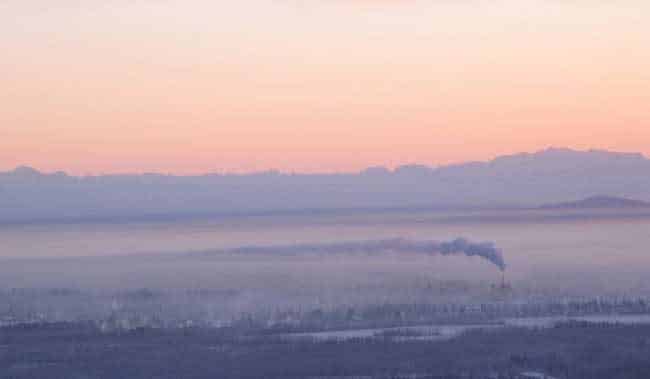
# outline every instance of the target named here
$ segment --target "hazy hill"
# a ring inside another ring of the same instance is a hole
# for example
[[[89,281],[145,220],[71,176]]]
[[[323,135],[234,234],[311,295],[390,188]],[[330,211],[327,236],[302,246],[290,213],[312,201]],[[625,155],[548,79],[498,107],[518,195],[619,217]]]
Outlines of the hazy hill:
[[[601,208],[645,208],[650,207],[650,202],[636,200],[618,197],[606,196],[593,196],[579,201],[548,204],[540,207],[546,209],[578,209]]]
[[[91,176],[76,177],[61,172],[46,174],[25,166],[0,174],[0,221],[27,221],[41,219],[59,219],[164,216],[242,212],[291,211],[317,209],[377,208],[537,206],[606,193],[612,196],[650,201],[650,160],[640,154],[618,153],[598,150],[584,151],[553,148],[537,152],[503,156],[487,162],[472,162],[435,168],[419,165],[408,165],[389,170],[379,166],[357,173],[325,174],[285,174],[273,171],[245,175],[211,174],[199,176],[178,176],[154,174]]]

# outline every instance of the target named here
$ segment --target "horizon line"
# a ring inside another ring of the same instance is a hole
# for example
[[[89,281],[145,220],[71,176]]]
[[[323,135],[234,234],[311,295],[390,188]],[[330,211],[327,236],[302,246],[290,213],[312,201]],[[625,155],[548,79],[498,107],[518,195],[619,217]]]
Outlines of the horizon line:
[[[468,160],[445,164],[436,165],[414,162],[391,166],[379,164],[367,166],[358,170],[340,171],[316,171],[312,172],[302,171],[288,171],[272,168],[256,171],[209,171],[193,174],[187,174],[159,171],[123,172],[70,174],[64,170],[45,171],[28,164],[20,164],[11,169],[4,171],[0,171],[0,174],[10,174],[22,171],[40,175],[56,175],[81,178],[88,177],[117,176],[163,176],[186,177],[225,176],[276,175],[284,175],[289,176],[296,175],[359,175],[373,170],[382,171],[386,174],[394,174],[401,169],[416,168],[434,170],[450,167],[481,163],[486,164],[502,158],[530,155],[535,155],[552,152],[586,153],[600,153],[633,156],[648,160],[644,153],[632,151],[619,151],[600,148],[579,149],[567,147],[548,146],[548,147],[532,151],[521,151],[508,154],[497,155],[484,160]]]

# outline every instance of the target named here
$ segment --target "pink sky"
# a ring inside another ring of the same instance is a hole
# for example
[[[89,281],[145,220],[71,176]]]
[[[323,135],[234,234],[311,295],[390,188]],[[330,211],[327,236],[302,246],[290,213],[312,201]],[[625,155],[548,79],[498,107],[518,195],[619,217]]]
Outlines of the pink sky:
[[[278,169],[285,171],[348,171],[379,164],[390,166],[413,162],[433,165],[492,157],[507,153],[536,150],[549,146],[637,151],[650,155],[650,2],[639,0],[613,2],[594,0],[394,0],[244,0],[240,1],[166,0],[60,0],[6,0],[0,3],[0,171],[25,163],[47,171],[64,170],[75,174],[150,171],[184,173]]]

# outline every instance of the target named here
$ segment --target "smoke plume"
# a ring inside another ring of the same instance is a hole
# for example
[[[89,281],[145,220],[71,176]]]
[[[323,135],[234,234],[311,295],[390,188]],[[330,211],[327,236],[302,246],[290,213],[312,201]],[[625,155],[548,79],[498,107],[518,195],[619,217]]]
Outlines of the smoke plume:
[[[474,243],[464,238],[460,238],[447,242],[413,240],[401,238],[333,243],[301,244],[280,246],[249,246],[229,249],[222,252],[236,254],[295,254],[310,253],[325,254],[348,253],[363,253],[367,254],[392,252],[397,253],[407,253],[453,255],[477,256],[487,260],[504,272],[506,265],[502,253],[493,243],[489,242]]]

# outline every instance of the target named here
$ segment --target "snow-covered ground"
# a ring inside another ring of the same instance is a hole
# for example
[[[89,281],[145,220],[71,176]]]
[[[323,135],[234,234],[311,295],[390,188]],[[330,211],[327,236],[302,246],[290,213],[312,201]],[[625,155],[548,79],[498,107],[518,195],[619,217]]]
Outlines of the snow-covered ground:
[[[561,322],[574,321],[583,321],[595,323],[646,324],[650,324],[650,315],[595,315],[593,316],[565,316],[522,318],[508,318],[496,323],[485,324],[443,325],[432,325],[404,327],[350,330],[284,334],[283,337],[296,338],[314,338],[319,340],[365,338],[379,337],[386,333],[397,332],[396,338],[411,340],[415,339],[438,340],[447,340],[458,336],[465,332],[476,329],[495,329],[509,327],[548,328]],[[398,335],[400,331],[406,331],[403,336]]]

